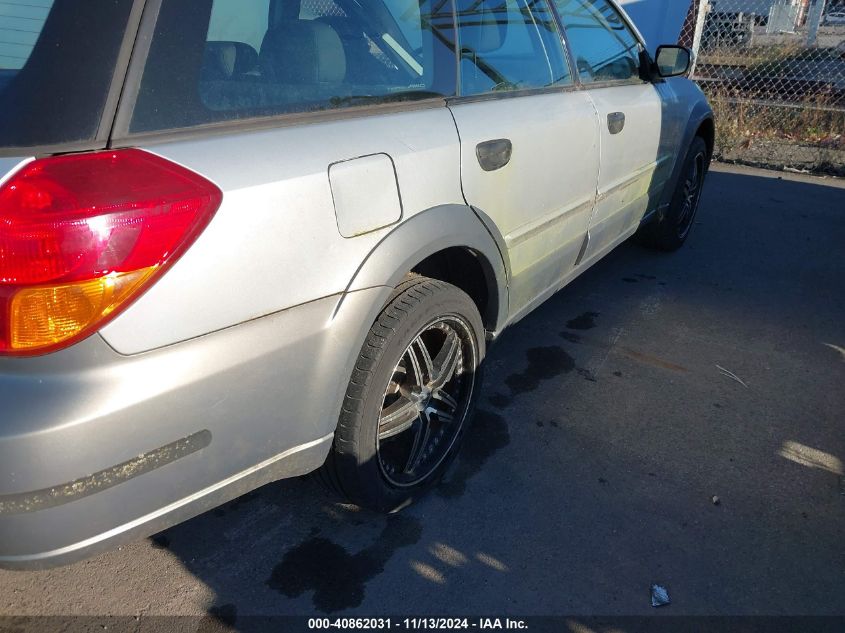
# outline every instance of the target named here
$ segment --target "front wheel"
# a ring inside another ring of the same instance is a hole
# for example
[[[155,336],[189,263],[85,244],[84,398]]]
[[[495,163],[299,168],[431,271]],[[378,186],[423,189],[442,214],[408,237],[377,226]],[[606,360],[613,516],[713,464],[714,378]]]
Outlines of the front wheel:
[[[675,251],[683,245],[690,233],[698,210],[705,177],[709,167],[710,158],[706,143],[701,137],[696,136],[689,147],[674,194],[668,209],[662,218],[642,227],[639,234],[640,240],[647,246],[666,251]]]
[[[415,275],[398,287],[370,331],[360,353],[346,393],[332,450],[321,472],[324,481],[358,505],[381,511],[393,511],[407,504],[436,483],[457,453],[475,403],[480,385],[480,370],[485,348],[484,327],[474,302],[461,290],[447,283]]]

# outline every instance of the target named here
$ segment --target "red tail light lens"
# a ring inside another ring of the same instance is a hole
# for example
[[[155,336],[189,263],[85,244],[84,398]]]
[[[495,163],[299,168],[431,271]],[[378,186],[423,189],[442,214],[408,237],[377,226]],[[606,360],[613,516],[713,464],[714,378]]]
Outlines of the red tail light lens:
[[[0,187],[0,355],[37,355],[63,348],[91,334],[131,303],[186,251],[207,225],[222,202],[222,193],[215,185],[195,173],[159,157],[140,150],[130,149],[39,159],[25,165]]]

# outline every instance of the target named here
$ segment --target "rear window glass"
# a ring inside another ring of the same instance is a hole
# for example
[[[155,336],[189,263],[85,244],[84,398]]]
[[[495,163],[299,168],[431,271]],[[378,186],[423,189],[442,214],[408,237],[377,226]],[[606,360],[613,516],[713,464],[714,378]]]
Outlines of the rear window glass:
[[[0,5],[0,148],[26,148],[92,140],[95,136],[102,116],[133,0],[1,0]]]
[[[129,128],[132,133],[159,131],[277,114],[315,111],[453,95],[455,91],[455,65],[451,5],[448,0],[203,0],[164,0]]]

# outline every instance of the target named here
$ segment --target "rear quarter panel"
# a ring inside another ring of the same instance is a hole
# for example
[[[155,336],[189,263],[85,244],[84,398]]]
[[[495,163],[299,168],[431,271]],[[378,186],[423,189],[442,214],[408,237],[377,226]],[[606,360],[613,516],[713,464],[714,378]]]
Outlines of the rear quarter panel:
[[[400,222],[437,205],[463,202],[459,179],[459,142],[452,118],[445,106],[411,111],[234,134],[151,146],[147,149],[200,173],[216,183],[224,192],[224,202],[209,227],[179,262],[136,303],[101,332],[105,340],[122,354],[133,354],[185,340],[344,291],[368,254],[397,224],[348,239],[339,233],[328,173],[331,164],[371,154],[388,154],[395,166],[402,207]]]

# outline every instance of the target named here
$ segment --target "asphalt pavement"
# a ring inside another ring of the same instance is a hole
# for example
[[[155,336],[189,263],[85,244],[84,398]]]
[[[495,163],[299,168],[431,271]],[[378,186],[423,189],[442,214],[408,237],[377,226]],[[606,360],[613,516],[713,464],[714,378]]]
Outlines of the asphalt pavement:
[[[684,250],[674,254],[654,253],[628,242],[501,337],[489,352],[484,396],[463,453],[433,495],[396,515],[384,517],[344,505],[310,478],[277,482],[157,536],[69,567],[41,572],[0,572],[0,615],[100,615],[209,614],[229,624],[248,614],[466,615],[653,614],[648,590],[654,582],[666,587],[672,602],[660,614],[845,615],[845,490],[841,475],[845,452],[845,182],[718,166],[709,177],[698,222]]]

